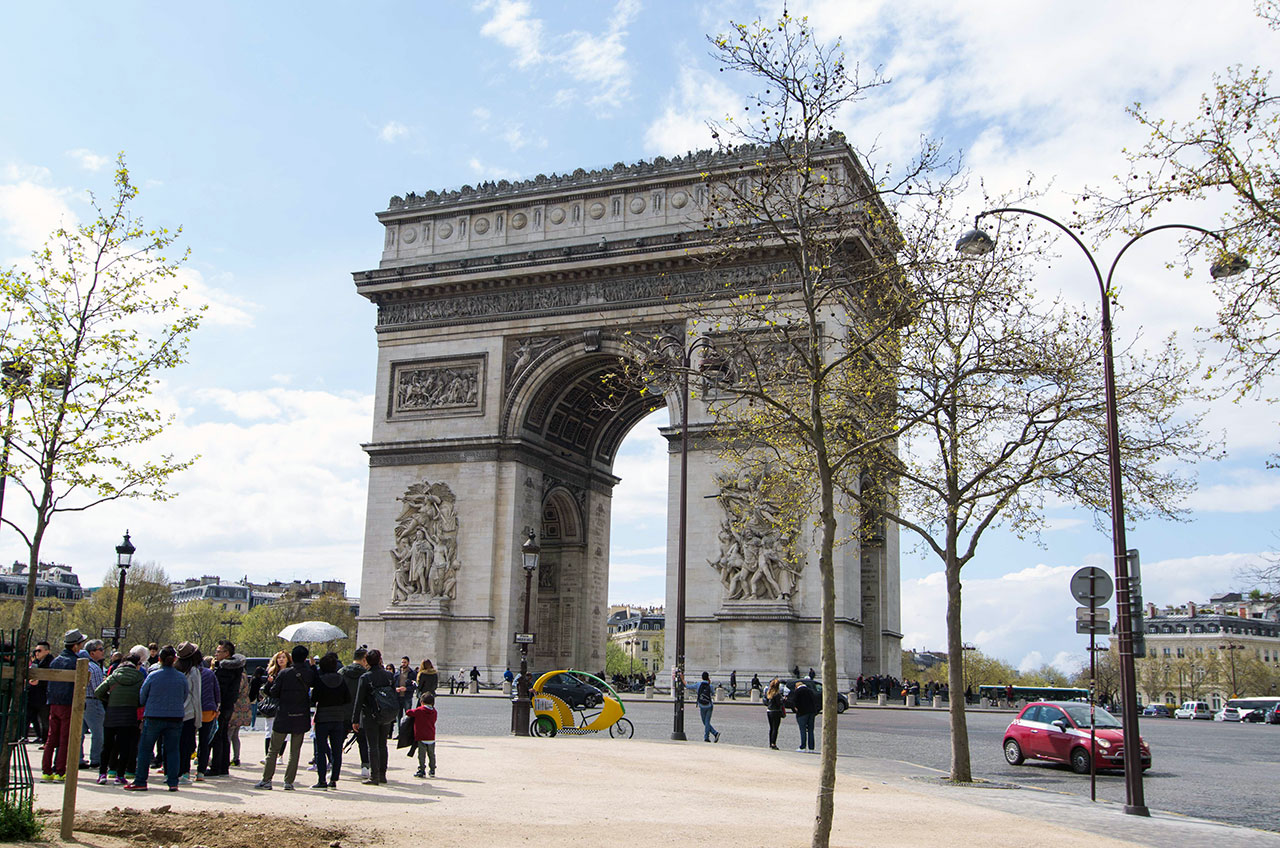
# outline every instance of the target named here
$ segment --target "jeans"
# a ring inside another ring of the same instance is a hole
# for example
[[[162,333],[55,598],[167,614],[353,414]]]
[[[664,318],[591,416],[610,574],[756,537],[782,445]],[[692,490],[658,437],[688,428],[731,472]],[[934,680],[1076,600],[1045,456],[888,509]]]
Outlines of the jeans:
[[[134,785],[147,785],[152,756],[152,750],[157,740],[162,742],[165,758],[165,771],[166,783],[172,787],[177,787],[179,774],[181,739],[184,722],[179,718],[144,718],[142,734],[138,750]]]
[[[292,784],[296,777],[305,731],[288,734],[273,730],[270,742],[270,748],[264,768],[263,781],[269,783],[273,778],[278,760],[284,749],[286,738],[291,739],[289,760],[286,767],[283,781],[287,784]]]
[[[814,738],[814,730],[816,714],[801,714],[797,713],[796,717],[800,735],[800,739],[799,748],[806,748],[811,751],[814,750],[815,745]]]
[[[91,736],[88,758],[89,764],[96,766],[100,764],[103,747],[104,735],[105,708],[101,700],[89,697],[86,701],[83,722],[84,728]]]
[[[197,729],[201,722],[198,716],[197,718],[183,721],[180,737],[179,748],[179,774],[189,774],[191,769],[191,755],[197,751]]]
[[[704,727],[704,741],[709,741],[712,735],[719,735],[711,723],[711,718],[714,707],[713,703],[708,705],[699,705],[700,716]]]
[[[216,729],[217,719],[213,721],[200,723],[198,730],[197,773],[202,776],[208,769],[209,761],[212,748],[213,737]]]
[[[436,744],[434,740],[432,741],[421,741],[416,743],[418,747],[418,755],[419,771],[424,770],[424,760],[429,762],[430,773],[434,775],[436,768]]]
[[[48,705],[49,713],[48,730],[42,760],[42,773],[47,774],[65,775],[67,766],[71,705]]]
[[[334,782],[338,780],[342,762],[342,747],[349,724],[345,721],[325,721],[314,724],[314,748],[318,783]]]

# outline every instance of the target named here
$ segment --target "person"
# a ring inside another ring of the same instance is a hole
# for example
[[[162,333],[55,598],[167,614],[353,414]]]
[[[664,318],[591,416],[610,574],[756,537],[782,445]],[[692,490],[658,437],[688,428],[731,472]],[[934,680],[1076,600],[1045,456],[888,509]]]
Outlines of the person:
[[[416,689],[416,679],[417,671],[410,664],[409,656],[403,656],[399,668],[396,673],[396,690],[400,698],[401,707],[400,712],[402,716],[413,705],[414,693]]]
[[[262,778],[253,788],[271,790],[277,762],[283,753],[286,739],[290,739],[289,754],[283,786],[286,791],[293,791],[304,736],[311,727],[311,687],[314,681],[314,670],[308,661],[309,650],[303,645],[294,645],[290,655],[291,663],[266,684],[266,694],[277,699],[278,708],[272,728],[270,743]]]
[[[214,652],[214,669],[219,695],[217,710],[217,727],[211,743],[211,758],[206,776],[228,776],[231,763],[231,741],[234,732],[239,730],[232,726],[233,716],[245,685],[244,672],[247,660],[243,655],[236,653],[235,644],[225,639],[219,641]]]
[[[808,671],[808,680],[816,680],[816,675],[815,671],[811,666]]]
[[[27,694],[27,713],[28,723],[34,731],[34,739],[43,745],[47,736],[49,711],[47,700],[48,681],[39,681],[30,679]],[[48,669],[54,658],[48,642],[43,640],[36,643],[32,654],[30,668]]]
[[[435,706],[435,698],[433,694],[423,691],[418,706],[408,711],[407,715],[413,719],[414,739],[417,747],[418,767],[415,777],[422,778],[436,776],[436,728],[438,715]],[[429,775],[426,770],[429,763]]]
[[[94,693],[106,676],[104,665],[105,653],[104,643],[98,639],[87,641],[81,656],[87,656],[89,660],[89,680],[85,695],[85,702],[81,733],[81,751],[84,752],[83,739],[85,732],[91,735],[88,760],[79,762],[81,767],[99,768],[104,739],[105,706]]]
[[[753,673],[749,686],[750,690],[757,690],[764,694],[764,688],[759,678],[758,674]]]
[[[318,789],[336,788],[341,768],[343,743],[346,733],[353,695],[339,671],[340,664],[337,653],[328,652],[317,663],[317,677],[312,689],[311,702],[315,706],[314,727],[314,743],[317,783],[311,788]]]
[[[393,687],[394,678],[382,668],[382,659],[380,651],[373,649],[368,651],[366,658],[370,669],[360,678],[351,714],[352,728],[357,733],[364,732],[368,743],[370,776],[363,783],[367,785],[386,784],[387,754],[387,728],[396,720],[394,715],[384,716],[378,708],[374,689]]]
[[[148,645],[149,655],[146,664],[146,668],[141,670],[148,671],[159,664],[159,653],[160,649],[157,643],[153,642]]]
[[[74,684],[70,682],[50,681],[47,690],[47,700],[49,707],[48,731],[42,761],[42,774],[45,781],[65,781],[70,733],[70,721]],[[64,634],[64,649],[50,664],[50,670],[75,670],[80,651],[85,641],[85,635],[77,628]]]
[[[256,721],[258,709],[258,702],[261,696],[261,688],[266,682],[266,668],[259,665],[254,671],[249,681],[248,698],[250,709],[249,725],[251,729],[256,729]]]
[[[469,679],[474,688],[478,689],[479,682],[481,676],[477,666],[473,666],[473,667],[468,674]]]
[[[514,674],[510,666],[507,666],[503,674],[503,679],[506,684],[507,682],[509,689],[514,681]]]
[[[133,782],[125,784],[124,790],[146,791],[153,749],[157,740],[161,741],[165,757],[165,774],[169,792],[178,791],[180,748],[180,741],[190,686],[189,678],[176,668],[177,652],[173,646],[167,645],[158,651],[157,668],[147,675],[139,690],[139,704],[143,710],[143,723]]]
[[[417,684],[419,692],[429,692],[434,696],[438,688],[439,682],[439,677],[438,672],[432,664],[431,659],[424,659],[418,672],[417,679]]]
[[[355,650],[352,663],[342,668],[340,673],[351,694],[351,700],[354,701],[360,678],[368,671],[367,654],[367,648],[362,646]],[[361,764],[361,776],[365,778],[369,777],[369,761],[367,741],[363,733],[355,733]]]
[[[190,777],[191,755],[196,752],[198,729],[201,722],[202,700],[202,676],[200,671],[203,658],[200,653],[198,644],[183,640],[176,648],[177,654],[175,668],[186,676],[189,684],[187,700],[184,708],[183,723],[180,737],[179,768],[178,783],[187,784],[192,782]]]
[[[198,726],[198,743],[196,781],[204,781],[212,750],[213,736],[216,734],[221,703],[221,693],[216,673],[202,657],[199,667],[202,682],[201,709]]]
[[[729,680],[730,688],[730,697],[732,700],[736,700],[737,683],[736,669],[731,671]]]
[[[291,666],[290,654],[282,650],[275,653],[268,663],[266,676],[259,694],[260,698],[267,696],[266,687],[281,672]],[[274,727],[275,716],[264,716],[266,735],[264,742],[264,757],[260,762],[265,765],[266,759],[270,756],[271,746],[271,739]]]
[[[813,752],[815,747],[814,734],[814,724],[819,709],[816,692],[802,680],[797,682],[792,693],[794,708],[800,735],[800,742],[796,752]]]
[[[775,677],[771,681],[765,695],[767,717],[769,728],[769,748],[778,751],[777,738],[780,725],[785,712],[784,700],[779,679]]]
[[[696,699],[704,729],[704,742],[713,741],[719,743],[721,734],[711,725],[711,718],[714,707],[713,700],[713,695],[708,672],[704,671],[701,677],[701,682],[697,688]]]
[[[116,667],[96,688],[94,694],[101,701],[107,702],[104,712],[104,742],[99,763],[98,784],[106,784],[113,780],[118,786],[130,782],[136,777],[133,769],[137,759],[139,736],[138,710],[139,704],[139,691],[147,675],[138,666],[144,666],[149,654],[145,645],[135,645]]]
[[[800,678],[801,674],[798,664],[796,664],[792,670],[792,678]]]

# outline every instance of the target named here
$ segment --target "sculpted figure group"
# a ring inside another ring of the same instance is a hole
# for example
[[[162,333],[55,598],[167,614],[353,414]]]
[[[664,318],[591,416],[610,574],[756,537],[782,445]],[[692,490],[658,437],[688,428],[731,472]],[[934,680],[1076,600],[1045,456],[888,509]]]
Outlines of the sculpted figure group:
[[[727,600],[776,600],[793,595],[801,567],[792,558],[791,545],[795,532],[778,519],[782,507],[770,501],[764,489],[762,476],[745,472],[736,476],[722,475],[716,477],[721,489],[720,502],[724,511],[718,535],[721,547],[718,558],[708,563],[719,572]]]
[[[405,507],[397,520],[395,533],[396,547],[390,551],[395,567],[392,603],[402,603],[414,595],[450,599],[456,597],[457,547],[458,520],[456,512],[456,497],[446,484],[422,482],[411,485],[401,499]]]

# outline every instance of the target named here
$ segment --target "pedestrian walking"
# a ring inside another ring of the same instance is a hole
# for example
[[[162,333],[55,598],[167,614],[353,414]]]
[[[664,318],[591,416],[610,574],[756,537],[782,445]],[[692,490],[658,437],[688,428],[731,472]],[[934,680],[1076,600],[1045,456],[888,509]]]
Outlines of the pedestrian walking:
[[[360,678],[352,710],[352,729],[358,733],[364,731],[368,746],[370,775],[363,783],[367,785],[385,784],[388,756],[387,745],[388,729],[396,719],[394,678],[382,668],[382,659],[380,651],[373,649],[368,651],[366,659],[370,669]]]
[[[709,673],[704,671],[701,677],[701,682],[697,688],[696,699],[704,729],[704,742],[719,742],[721,734],[711,725],[711,718],[714,707],[712,689],[709,679]]]
[[[317,789],[336,788],[342,764],[342,749],[349,721],[353,696],[344,678],[339,672],[339,659],[336,653],[328,652],[317,663],[317,677],[311,691],[311,702],[315,706],[314,727],[314,742],[317,782],[312,788]]]
[[[105,706],[94,693],[106,676],[104,665],[105,647],[101,640],[95,639],[87,642],[81,655],[89,658],[89,680],[85,695],[85,700],[81,734],[81,749],[83,758],[83,737],[86,732],[91,736],[87,762],[82,760],[80,767],[99,768],[104,739]]]
[[[144,665],[149,652],[145,645],[135,645],[110,674],[95,689],[95,696],[105,704],[104,717],[104,742],[99,763],[98,785],[112,781],[120,785],[133,781],[139,746],[139,727],[138,714],[140,689],[147,676],[139,667]]]
[[[436,756],[436,731],[438,714],[435,705],[435,698],[432,693],[423,691],[418,706],[408,711],[407,715],[413,719],[414,739],[417,747],[418,767],[415,778],[435,777],[437,763]],[[429,766],[429,772],[425,769]]]
[[[769,728],[769,749],[778,750],[777,739],[780,725],[785,713],[784,698],[782,693],[779,679],[775,677],[771,681],[765,695],[767,716]]]
[[[289,757],[284,777],[284,790],[293,791],[304,736],[311,727],[311,687],[313,683],[313,668],[307,660],[309,652],[305,645],[296,645],[291,652],[291,665],[276,675],[265,687],[267,695],[276,699],[278,704],[262,778],[253,788],[271,790],[277,762],[283,753],[286,740],[289,740]]]
[[[65,781],[70,735],[70,720],[74,688],[74,684],[69,682],[52,681],[48,683],[47,698],[49,709],[48,732],[42,759],[42,774],[45,781]],[[64,649],[49,665],[52,670],[75,670],[81,649],[85,641],[85,635],[77,628],[64,634]]]
[[[818,701],[815,691],[802,680],[797,682],[792,693],[793,703],[793,711],[796,715],[800,736],[800,742],[796,752],[813,752],[815,747],[814,732],[815,719],[819,709]]]
[[[259,702],[267,697],[267,686],[281,673],[292,665],[290,654],[282,650],[274,654],[268,664],[265,679],[259,692]],[[277,711],[271,715],[264,715],[265,722],[264,757],[260,762],[264,766],[271,750],[271,740],[274,728],[275,717],[278,713],[278,703]]]
[[[730,697],[732,700],[736,700],[737,683],[736,669],[731,671],[729,680],[730,690]]]
[[[146,791],[153,747],[160,741],[165,757],[165,776],[169,791],[178,791],[180,760],[180,742],[190,687],[190,679],[176,668],[177,652],[173,646],[167,645],[158,651],[156,668],[147,675],[139,690],[139,702],[144,714],[141,737],[138,749],[134,781],[123,786],[125,790]]]

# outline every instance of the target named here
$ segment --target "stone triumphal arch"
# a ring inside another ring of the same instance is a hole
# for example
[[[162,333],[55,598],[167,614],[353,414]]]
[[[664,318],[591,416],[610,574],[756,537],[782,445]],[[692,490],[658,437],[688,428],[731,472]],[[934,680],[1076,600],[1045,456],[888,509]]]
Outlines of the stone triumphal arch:
[[[636,338],[687,335],[685,307],[754,268],[709,269],[698,261],[707,188],[702,173],[738,165],[733,154],[699,154],[601,170],[393,198],[379,215],[386,234],[379,266],[354,274],[357,291],[377,305],[378,357],[368,499],[358,640],[394,655],[428,656],[445,671],[476,665],[489,680],[519,661],[513,635],[522,625],[525,581],[519,551],[529,529],[536,530],[543,554],[534,584],[532,668],[604,667],[613,463],[624,436],[647,413],[680,397],[620,391],[602,378],[639,354]],[[743,520],[742,510],[764,516],[749,481],[740,480],[705,439],[708,411],[695,399],[690,406],[689,496],[686,653],[688,669],[772,673],[818,666],[819,576],[806,551],[782,578],[750,581],[726,577],[725,562],[748,555],[763,562],[776,535]],[[892,528],[838,549],[837,632],[839,674],[900,672],[898,541]],[[674,620],[679,451],[673,447],[669,469],[667,628]],[[841,143],[830,152],[836,166],[853,168],[852,153]],[[855,519],[842,515],[843,536]],[[678,446],[678,427],[664,432]]]

